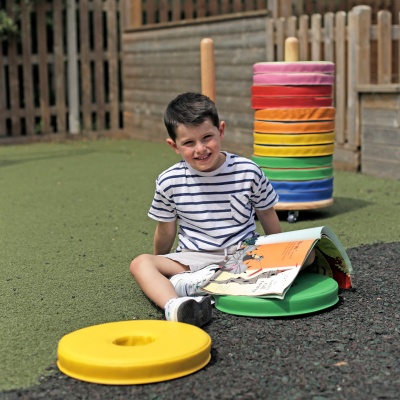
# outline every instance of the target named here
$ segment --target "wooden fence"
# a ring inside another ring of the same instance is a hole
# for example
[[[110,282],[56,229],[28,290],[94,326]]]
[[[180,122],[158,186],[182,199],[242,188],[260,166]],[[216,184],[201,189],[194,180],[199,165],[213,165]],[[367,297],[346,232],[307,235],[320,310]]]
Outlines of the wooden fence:
[[[53,133],[74,132],[72,109],[77,110],[78,132],[111,130],[115,131],[122,129],[122,83],[121,78],[122,58],[120,42],[120,20],[123,4],[123,0],[84,0],[77,2],[75,12],[68,8],[76,2],[62,0],[38,0],[27,5],[25,1],[1,0],[0,6],[19,21],[20,35],[9,37],[0,44],[0,137],[4,143],[9,139],[25,139],[48,136]]]
[[[167,101],[178,91],[193,90],[199,87],[199,40],[206,35],[214,39],[217,83],[217,105],[225,120],[229,122],[230,132],[228,146],[232,151],[238,151],[247,156],[251,155],[252,148],[250,139],[252,130],[253,112],[250,107],[250,94],[252,63],[262,61],[282,61],[284,57],[284,42],[287,37],[292,36],[299,38],[299,60],[326,60],[335,62],[336,144],[334,158],[335,168],[356,171],[362,169],[362,116],[361,101],[369,92],[396,93],[399,89],[399,25],[392,23],[393,16],[389,11],[381,10],[373,19],[371,7],[358,6],[348,13],[343,12],[275,18],[254,14],[246,20],[245,15],[211,21],[203,19],[189,25],[177,24],[157,29],[140,29],[128,31],[124,34],[124,74],[125,78],[124,93],[124,121],[134,135],[152,140],[164,140],[164,132],[161,122],[161,114]],[[394,114],[395,104],[391,101],[391,107]]]
[[[324,14],[330,12],[349,11],[354,7],[360,5],[366,5],[371,6],[373,22],[378,11],[385,10],[392,12],[396,23],[398,22],[397,17],[400,10],[400,0],[394,0],[274,0],[183,0],[127,0],[127,7],[126,18],[130,27],[135,28],[157,24],[162,24],[181,21],[188,21],[192,20],[252,11],[263,11],[268,10],[270,16],[274,18],[305,15],[320,14]]]

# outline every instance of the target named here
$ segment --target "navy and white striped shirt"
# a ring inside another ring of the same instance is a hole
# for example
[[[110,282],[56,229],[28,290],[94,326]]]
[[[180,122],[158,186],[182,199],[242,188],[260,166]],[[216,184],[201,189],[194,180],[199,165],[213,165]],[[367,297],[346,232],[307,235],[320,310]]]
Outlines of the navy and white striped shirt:
[[[225,152],[226,159],[223,165],[215,171],[209,172],[201,172],[194,169],[183,160],[174,165],[159,175],[156,181],[156,192],[148,216],[158,221],[169,222],[177,219],[179,223],[177,252],[185,249],[196,251],[210,251],[224,249],[256,234],[256,226],[254,217],[255,209],[262,210],[270,208],[278,202],[278,196],[260,168],[253,162],[243,157]]]

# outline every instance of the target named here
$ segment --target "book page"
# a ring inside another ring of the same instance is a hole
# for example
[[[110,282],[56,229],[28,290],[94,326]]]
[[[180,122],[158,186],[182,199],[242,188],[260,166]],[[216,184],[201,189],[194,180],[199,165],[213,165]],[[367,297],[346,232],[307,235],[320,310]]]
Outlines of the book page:
[[[301,267],[284,270],[262,270],[255,273],[253,277],[248,277],[246,273],[238,274],[233,274],[226,272],[222,272],[211,279],[201,290],[212,294],[225,295],[264,297],[273,297],[283,299],[284,295],[299,272]]]
[[[309,240],[315,240],[321,238],[322,233],[327,227],[320,226],[322,227],[311,228],[294,231],[268,235],[264,236],[261,236],[257,239],[256,244],[263,244],[276,243],[296,241]],[[333,231],[329,230],[328,229],[327,236]]]
[[[312,240],[297,241],[278,243],[260,245],[256,244],[256,248],[247,252],[245,257],[243,259],[243,263],[247,265],[246,273],[251,274],[258,270],[267,269],[279,269],[292,268],[297,266],[300,267],[304,262],[314,244],[315,240],[311,239]]]

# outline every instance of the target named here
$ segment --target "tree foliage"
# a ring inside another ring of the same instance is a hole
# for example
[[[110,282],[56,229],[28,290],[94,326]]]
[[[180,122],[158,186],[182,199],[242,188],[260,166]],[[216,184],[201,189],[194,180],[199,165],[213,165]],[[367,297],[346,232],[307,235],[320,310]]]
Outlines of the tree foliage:
[[[14,4],[10,13],[3,9],[0,10],[0,40],[7,39],[11,35],[16,35],[19,33],[18,20],[19,22],[21,12],[19,4]],[[24,0],[25,6],[32,7],[37,0]]]

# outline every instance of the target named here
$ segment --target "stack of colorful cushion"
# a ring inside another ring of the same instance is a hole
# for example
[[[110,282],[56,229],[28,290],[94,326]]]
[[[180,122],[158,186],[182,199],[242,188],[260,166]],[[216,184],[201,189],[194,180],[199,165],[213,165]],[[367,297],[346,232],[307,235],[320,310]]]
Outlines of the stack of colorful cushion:
[[[267,62],[253,64],[252,107],[255,111],[254,129],[254,153],[252,158],[262,169],[280,196],[280,203],[313,202],[331,199],[333,190],[333,168],[332,161],[334,148],[335,110],[333,106],[332,89],[334,82],[334,64],[330,62]]]

